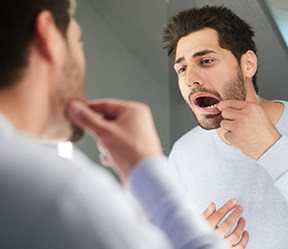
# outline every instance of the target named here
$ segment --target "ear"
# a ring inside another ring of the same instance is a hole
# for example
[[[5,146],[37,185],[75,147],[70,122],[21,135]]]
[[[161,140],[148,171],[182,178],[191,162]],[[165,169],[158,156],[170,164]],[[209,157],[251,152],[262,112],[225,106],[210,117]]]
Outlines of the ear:
[[[35,43],[40,54],[47,60],[51,62],[57,62],[61,57],[62,52],[63,54],[63,45],[65,42],[64,38],[61,34],[56,25],[54,19],[52,15],[49,11],[43,11],[36,17],[35,28]]]
[[[253,76],[256,74],[258,66],[258,62],[256,54],[251,50],[249,50],[244,54],[242,55],[241,60],[241,67],[243,74],[246,79],[251,79],[252,81]]]
[[[257,95],[254,88],[253,83],[253,76],[256,74],[258,66],[257,60],[257,56],[256,55],[252,50],[248,50],[245,54],[242,55],[241,60],[241,68],[244,76],[246,80],[246,101],[258,103]]]

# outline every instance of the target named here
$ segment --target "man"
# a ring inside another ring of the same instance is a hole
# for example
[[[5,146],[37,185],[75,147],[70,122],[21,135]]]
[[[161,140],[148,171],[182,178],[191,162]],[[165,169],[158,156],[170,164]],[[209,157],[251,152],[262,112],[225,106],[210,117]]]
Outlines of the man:
[[[1,198],[0,217],[0,240],[1,248],[9,249],[22,248],[78,248],[126,248],[227,248],[222,243],[182,200],[163,173],[167,161],[162,152],[160,144],[149,109],[144,104],[113,100],[106,100],[84,103],[83,85],[85,70],[85,61],[81,43],[81,29],[71,15],[72,3],[68,0],[10,0],[2,2],[0,10],[0,176],[0,194]],[[42,141],[61,141],[65,139],[78,140],[83,132],[78,127],[86,129],[96,137],[98,142],[106,151],[106,159],[120,168],[126,178],[135,196],[151,223],[142,218],[140,219],[121,188],[107,172],[85,159],[81,164],[57,157]],[[248,235],[242,237],[236,248],[245,248],[248,240]]]
[[[281,249],[288,248],[288,242],[286,238],[288,233],[288,199],[287,159],[288,139],[286,135],[288,131],[287,121],[288,113],[288,103],[284,101],[269,101],[261,98],[257,95],[258,89],[256,81],[257,63],[256,47],[253,39],[254,33],[249,25],[238,17],[230,10],[222,6],[206,6],[199,9],[195,8],[183,11],[172,17],[164,31],[163,38],[177,74],[179,87],[182,95],[198,121],[199,126],[187,133],[175,143],[171,152],[169,162],[171,175],[180,183],[184,191],[197,207],[199,212],[204,209],[212,200],[218,206],[231,198],[237,198],[244,207],[244,216],[247,221],[247,227],[251,235],[250,248],[259,249],[277,248]]]

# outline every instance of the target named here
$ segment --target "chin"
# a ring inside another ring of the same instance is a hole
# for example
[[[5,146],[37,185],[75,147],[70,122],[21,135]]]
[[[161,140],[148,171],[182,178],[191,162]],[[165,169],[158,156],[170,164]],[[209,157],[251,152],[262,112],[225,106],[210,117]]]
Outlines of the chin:
[[[85,133],[84,130],[72,124],[71,125],[71,131],[70,135],[69,140],[70,141],[73,143],[77,142],[82,139]]]
[[[214,124],[200,123],[198,123],[200,127],[206,130],[212,130],[220,128],[220,124],[219,123],[217,124],[218,123]]]
[[[64,130],[62,127],[61,131],[59,130],[58,138],[62,139],[60,140],[63,141],[69,141],[73,143],[74,143],[82,139],[84,135],[84,130],[80,128],[69,122],[69,123]]]
[[[55,143],[71,141],[72,143],[79,141],[84,135],[84,131],[73,124],[67,121],[65,125],[59,125],[52,127],[44,132],[41,137],[44,141]]]
[[[216,114],[218,115],[206,115],[206,117],[205,118],[197,119],[199,126],[206,130],[211,130],[220,128],[220,124],[223,118],[222,118],[221,114]]]

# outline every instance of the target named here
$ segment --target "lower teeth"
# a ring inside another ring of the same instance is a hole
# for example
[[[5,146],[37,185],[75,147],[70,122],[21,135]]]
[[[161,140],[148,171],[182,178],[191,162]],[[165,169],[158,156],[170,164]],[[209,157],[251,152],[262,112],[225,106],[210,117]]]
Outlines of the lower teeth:
[[[218,106],[214,105],[210,105],[212,106],[208,106],[205,108],[211,108],[209,109],[213,108],[216,108]]]

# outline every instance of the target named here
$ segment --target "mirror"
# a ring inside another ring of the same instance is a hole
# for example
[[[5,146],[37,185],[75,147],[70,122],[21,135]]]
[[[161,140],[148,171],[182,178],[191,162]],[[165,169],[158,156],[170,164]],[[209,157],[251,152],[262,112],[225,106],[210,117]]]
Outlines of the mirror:
[[[288,64],[287,48],[265,1],[249,0],[232,1],[228,0],[150,0],[141,1],[129,0],[80,0],[78,4],[76,18],[82,27],[84,47],[87,58],[87,84],[86,91],[89,98],[115,97],[119,98],[142,101],[150,105],[152,110],[165,153],[168,154],[174,142],[183,134],[197,124],[179,93],[176,76],[165,51],[162,49],[161,34],[168,18],[183,9],[195,6],[200,7],[207,4],[224,4],[253,26],[256,32],[255,40],[258,47],[259,65],[258,77],[261,96],[270,99],[287,99],[287,86],[286,82],[288,77],[287,68],[283,66]],[[97,162],[98,158],[94,143],[91,139],[85,138],[78,146]],[[268,2],[280,6],[288,5],[286,0],[269,0]]]

